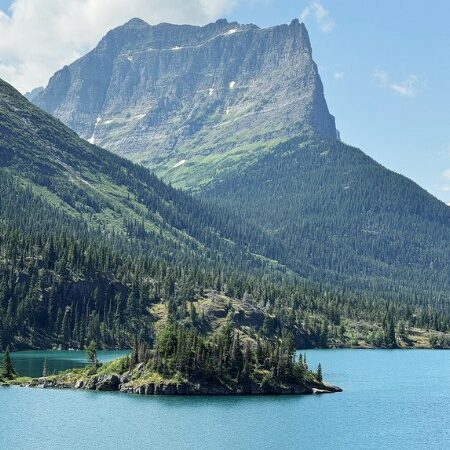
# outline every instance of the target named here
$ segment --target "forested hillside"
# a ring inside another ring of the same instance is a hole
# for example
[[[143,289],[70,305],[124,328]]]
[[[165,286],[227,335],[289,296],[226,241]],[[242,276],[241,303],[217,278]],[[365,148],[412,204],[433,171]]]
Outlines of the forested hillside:
[[[30,103],[9,85],[0,81],[0,168],[14,178],[18,184],[28,189],[68,218],[75,218],[86,227],[104,234],[126,236],[130,241],[139,240],[149,243],[147,251],[172,261],[189,260],[220,261],[221,266],[232,260],[234,269],[257,269],[270,263],[262,258],[252,255],[246,248],[249,242],[263,254],[268,241],[259,233],[255,233],[233,214],[228,214],[194,199],[190,196],[163,183],[148,170],[95,146],[88,144],[60,122]]]
[[[282,248],[280,261],[303,276],[325,284],[339,286],[387,299],[398,299],[410,304],[430,305],[439,310],[449,312],[450,282],[448,267],[450,256],[450,209],[411,181],[386,169],[357,149],[336,141],[296,138],[278,146],[255,164],[221,180],[203,194],[213,203],[233,211],[239,211],[240,215],[252,225],[260,227]]]
[[[251,340],[293,337],[296,346],[369,345],[428,345],[431,336],[439,346],[448,345],[444,333],[450,327],[447,311],[424,307],[410,307],[394,302],[387,306],[375,298],[345,295],[336,290],[318,291],[282,265],[250,251],[259,247],[265,255],[275,253],[272,240],[237,216],[203,203],[166,185],[146,170],[83,141],[59,122],[32,105],[6,83],[0,82],[0,348],[43,348],[54,346],[82,348],[93,339],[102,347],[127,347],[138,341],[151,345],[155,330],[172,322],[205,335],[229,325]]]
[[[307,30],[299,21],[268,28],[218,21],[202,27],[166,24],[152,26],[139,19],[134,19],[108,32],[92,51],[55,73],[46,87],[33,97],[34,102],[89,140],[151,168],[164,179],[208,201],[207,206],[169,188],[143,170],[85,144],[80,169],[67,158],[51,156],[52,164],[58,163],[57,173],[42,183],[48,191],[71,199],[70,210],[76,209],[102,227],[138,236],[153,234],[162,227],[164,253],[177,259],[206,253],[206,258],[244,271],[273,269],[280,274],[290,271],[330,289],[348,290],[390,301],[395,300],[448,312],[450,299],[448,264],[450,257],[450,209],[409,180],[382,167],[359,150],[339,142],[334,119],[329,112]]]
[[[27,188],[19,188],[12,179],[1,172],[0,209],[2,220],[0,240],[0,335],[2,348],[11,343],[17,348],[42,348],[50,345],[79,348],[94,340],[104,347],[130,347],[136,339],[151,344],[155,329],[163,324],[174,323],[196,329],[205,334],[230,324],[252,339],[291,336],[297,346],[366,345],[392,346],[404,339],[404,344],[415,344],[408,339],[415,328],[446,331],[449,327],[449,315],[422,308],[414,308],[394,303],[389,306],[367,298],[318,291],[294,279],[274,282],[240,272],[223,271],[200,261],[195,265],[179,262],[169,264],[160,257],[152,256],[144,241],[131,242],[116,235],[106,236],[100,231],[91,231],[77,219],[69,219],[59,211],[38,198]],[[445,336],[435,333],[436,345],[448,345]]]

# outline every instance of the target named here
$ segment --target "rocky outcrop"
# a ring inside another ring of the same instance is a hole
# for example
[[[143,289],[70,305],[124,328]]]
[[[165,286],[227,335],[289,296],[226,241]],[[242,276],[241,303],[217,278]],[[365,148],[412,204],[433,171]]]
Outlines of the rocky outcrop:
[[[305,131],[313,131],[330,138],[336,138],[335,122],[327,107],[317,67],[312,58],[312,52],[307,29],[298,21],[265,29],[221,20],[203,27],[165,24],[152,26],[138,19],[134,19],[108,33],[91,52],[55,73],[44,90],[31,97],[34,103],[54,115],[91,142],[165,172],[175,169],[191,170],[207,155],[214,154],[222,156],[236,148],[293,136]]]
[[[172,382],[162,383],[140,383],[137,381],[130,383],[128,377],[116,375],[104,375],[102,376],[93,376],[88,381],[78,380],[75,382],[65,382],[54,379],[38,378],[22,384],[22,386],[43,388],[80,389],[103,391],[120,391],[126,393],[144,395],[214,395],[218,396],[231,395],[296,395],[322,393],[329,393],[342,392],[341,388],[316,382],[304,384],[285,384],[281,385],[265,384],[260,384],[253,382],[248,383],[247,385],[234,388],[226,386],[222,384],[213,384],[209,382],[183,383],[176,383]]]

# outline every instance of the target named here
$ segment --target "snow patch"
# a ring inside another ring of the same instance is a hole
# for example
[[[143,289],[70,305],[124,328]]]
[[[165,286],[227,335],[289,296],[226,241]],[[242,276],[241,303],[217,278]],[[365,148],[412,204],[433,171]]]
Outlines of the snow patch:
[[[127,56],[127,59],[131,62],[133,62],[133,57],[131,56]]]
[[[93,145],[95,144],[95,136],[94,134],[89,138],[87,140],[88,142]]]
[[[230,113],[231,109],[230,107],[227,107],[225,113],[227,115]]]
[[[144,114],[139,114],[134,116],[135,119],[139,120],[145,117],[146,116],[145,112]]]
[[[101,118],[99,115],[96,119],[95,127],[96,126],[101,122]]]
[[[103,120],[103,124],[109,124],[113,122],[115,120],[113,119],[109,119],[104,121]]]
[[[325,151],[324,151],[320,153],[320,156],[326,156],[329,152],[329,150]]]
[[[176,163],[173,167],[174,168],[178,167],[186,163],[186,159],[185,161],[184,159]]]
[[[344,186],[343,189],[346,190],[350,189],[350,186]]]
[[[229,84],[229,88],[232,89],[234,89],[236,85],[236,82],[235,81],[231,81]]]
[[[174,51],[179,50],[183,48],[179,46],[175,46],[170,49]]]
[[[234,28],[229,30],[224,34],[227,35],[231,35],[237,32],[239,30],[236,28]]]
[[[215,89],[213,88],[209,88],[208,90],[209,96],[212,96],[214,92]]]

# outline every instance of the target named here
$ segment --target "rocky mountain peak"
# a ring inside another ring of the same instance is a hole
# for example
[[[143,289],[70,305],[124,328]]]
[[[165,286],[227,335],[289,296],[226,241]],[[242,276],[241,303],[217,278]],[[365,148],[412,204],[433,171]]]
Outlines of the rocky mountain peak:
[[[336,137],[334,118],[328,111],[317,67],[312,58],[311,45],[306,27],[297,20],[269,28],[260,28],[252,24],[241,24],[224,19],[202,26],[163,24],[150,25],[139,19],[134,19],[110,31],[91,52],[55,74],[44,91],[37,94],[32,101],[57,117],[79,133],[83,138],[156,169],[161,174],[176,182],[182,171],[188,178],[194,173],[186,168],[204,171],[203,182],[223,169],[223,160],[232,161],[227,155],[239,153],[239,161],[257,157],[262,148],[298,134],[313,133],[332,138]]]
[[[130,20],[121,26],[121,27],[126,28],[142,28],[142,27],[146,28],[150,26],[148,23],[143,20],[139,18],[136,17],[131,19]]]

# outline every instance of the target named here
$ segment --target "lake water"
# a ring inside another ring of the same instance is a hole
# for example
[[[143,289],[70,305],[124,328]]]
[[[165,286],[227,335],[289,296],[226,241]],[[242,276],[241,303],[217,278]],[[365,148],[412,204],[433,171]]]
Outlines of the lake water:
[[[83,367],[87,364],[87,356],[85,351],[49,351],[24,351],[12,353],[11,356],[14,367],[19,375],[23,376],[38,377],[42,376],[43,372],[44,360],[47,359],[47,366],[48,374],[59,372],[68,369]],[[102,363],[122,356],[130,353],[130,351],[120,350],[116,351],[97,351],[98,358]]]
[[[450,352],[431,350],[307,350],[308,361],[312,367],[321,362],[324,369],[325,378],[342,387],[343,393],[328,395],[269,397],[149,397],[117,393],[21,388],[0,388],[0,449],[16,449],[280,449],[450,449]]]

